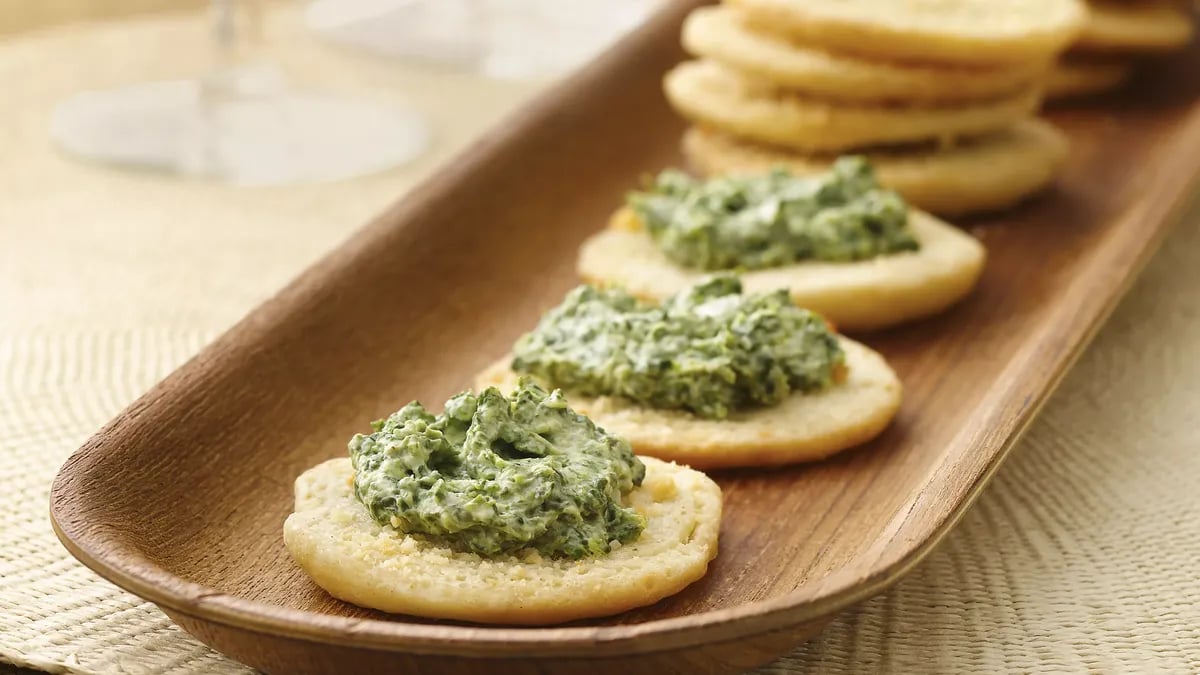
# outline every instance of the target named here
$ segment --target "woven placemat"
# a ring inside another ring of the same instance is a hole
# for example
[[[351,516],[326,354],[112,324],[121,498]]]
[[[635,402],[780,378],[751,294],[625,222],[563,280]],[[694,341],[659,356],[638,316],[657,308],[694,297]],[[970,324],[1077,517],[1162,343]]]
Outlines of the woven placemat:
[[[178,630],[154,607],[104,582],[70,558],[52,535],[46,516],[48,483],[65,458],[111,416],[383,206],[492,117],[527,93],[522,87],[355,61],[304,40],[292,15],[277,15],[268,24],[268,43],[283,63],[315,80],[387,95],[404,91],[438,121],[442,143],[421,165],[349,183],[293,189],[235,190],[82,166],[57,158],[45,142],[45,119],[52,103],[85,86],[198,71],[205,61],[204,31],[196,20],[169,17],[49,31],[0,44],[0,79],[6,86],[0,117],[0,384],[0,635],[0,660],[56,672],[111,673],[246,672]],[[1193,210],[971,511],[935,552],[898,586],[838,618],[822,636],[763,672],[1199,672],[1200,658],[1200,418],[1200,210]]]

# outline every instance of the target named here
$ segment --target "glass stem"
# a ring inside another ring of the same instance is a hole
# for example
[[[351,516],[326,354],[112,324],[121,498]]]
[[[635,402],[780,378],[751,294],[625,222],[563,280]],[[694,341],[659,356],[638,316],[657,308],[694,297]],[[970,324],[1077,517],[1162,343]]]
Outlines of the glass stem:
[[[212,0],[212,32],[216,66],[218,70],[229,70],[246,61],[253,43],[257,43],[261,39],[262,17],[262,0]]]

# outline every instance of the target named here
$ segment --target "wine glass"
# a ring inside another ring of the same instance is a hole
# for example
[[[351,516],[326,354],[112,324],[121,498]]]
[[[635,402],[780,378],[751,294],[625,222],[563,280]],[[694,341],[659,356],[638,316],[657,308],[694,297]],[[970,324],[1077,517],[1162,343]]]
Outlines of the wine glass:
[[[426,120],[414,111],[382,102],[302,89],[291,85],[278,67],[241,58],[241,46],[246,34],[256,32],[262,12],[259,0],[249,0],[235,7],[235,0],[212,0],[213,29],[219,61],[209,74],[196,78],[141,83],[112,89],[80,92],[58,105],[51,115],[50,136],[62,150],[71,155],[116,166],[141,168],[241,185],[271,185],[336,180],[384,170],[413,160],[428,147],[430,134]]]

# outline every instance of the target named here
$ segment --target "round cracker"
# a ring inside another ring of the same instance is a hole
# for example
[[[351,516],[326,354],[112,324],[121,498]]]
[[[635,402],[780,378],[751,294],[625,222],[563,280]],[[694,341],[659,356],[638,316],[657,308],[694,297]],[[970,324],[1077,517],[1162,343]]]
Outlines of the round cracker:
[[[911,210],[910,228],[921,245],[920,249],[854,262],[806,261],[787,266],[747,271],[740,275],[745,292],[765,292],[787,287],[797,305],[820,312],[842,330],[873,330],[938,313],[964,297],[978,281],[986,256],[983,246],[970,235],[927,214]],[[582,279],[600,286],[618,286],[644,300],[659,302],[691,286],[712,273],[679,267],[665,256],[645,231],[609,227],[583,242],[576,267]]]
[[[1098,60],[1087,60],[1080,58],[1063,59],[1054,66],[1047,77],[1046,90],[1047,99],[1056,100],[1105,93],[1123,86],[1130,78],[1133,72],[1133,64],[1126,61]]]
[[[637,453],[685,463],[700,469],[777,465],[818,460],[866,442],[881,433],[895,416],[901,402],[902,388],[898,378],[881,355],[858,343],[843,337],[840,341],[846,354],[847,379],[818,392],[793,394],[777,405],[737,411],[724,420],[704,419],[682,410],[657,410],[615,397],[586,397],[567,393],[570,405],[608,431],[627,439]],[[478,377],[478,385],[510,386],[518,382],[506,359],[493,365]]]
[[[741,8],[757,29],[781,32],[797,40],[830,49],[866,55],[885,60],[948,62],[952,64],[1010,64],[1014,62],[1047,60],[1060,51],[1078,35],[1087,14],[1084,6],[1077,0],[907,0],[900,2],[893,0],[730,0],[730,4]]]
[[[706,574],[708,562],[716,556],[722,505],[720,488],[702,472],[644,457],[646,473],[642,486],[629,493],[627,502],[647,518],[647,526],[637,541],[616,548],[609,554],[576,561],[542,558],[534,550],[496,559],[456,551],[420,536],[406,534],[376,523],[352,493],[353,468],[347,457],[318,464],[295,480],[296,510],[284,522],[284,543],[301,568],[331,595],[354,604],[393,613],[487,623],[537,625],[615,614],[673,595]]]
[[[730,0],[730,4],[741,8],[756,28],[785,34],[807,44],[889,60],[978,64],[1046,61],[1072,41],[1084,24],[1087,11],[1078,0],[789,0]]]
[[[970,67],[897,63],[864,59],[814,48],[791,42],[782,37],[748,28],[736,9],[726,6],[700,7],[690,14],[684,24],[682,36],[684,46],[693,54],[714,60],[783,87],[841,101],[899,101],[929,103],[991,99],[1014,93],[1032,85],[1048,68],[1049,62],[1027,62],[996,67]]]
[[[1012,95],[990,101],[949,106],[873,105],[838,103],[814,99],[781,90],[767,83],[711,61],[693,61],[680,64],[665,76],[664,87],[669,101],[684,117],[747,139],[808,152],[837,152],[863,147],[924,141],[934,139],[947,142],[957,138],[985,134],[1008,126],[1036,111],[1041,99],[1040,87],[1033,86]]]
[[[1017,123],[1007,130],[948,146],[928,146],[867,153],[880,183],[898,192],[916,208],[943,215],[958,215],[995,211],[1012,206],[1050,185],[1067,157],[1068,143],[1065,135],[1047,122],[1032,118]],[[783,167],[797,174],[812,174],[828,171],[837,157],[799,154],[780,149],[748,143],[719,132],[700,127],[693,127],[684,134],[683,149],[690,166],[705,175],[764,173],[776,167]]]
[[[1190,43],[1194,30],[1192,20],[1184,7],[1170,0],[1145,0],[1131,1],[1093,0],[1090,6],[1089,19],[1073,48],[1086,52],[1109,52],[1132,53],[1167,51],[1181,48]]]

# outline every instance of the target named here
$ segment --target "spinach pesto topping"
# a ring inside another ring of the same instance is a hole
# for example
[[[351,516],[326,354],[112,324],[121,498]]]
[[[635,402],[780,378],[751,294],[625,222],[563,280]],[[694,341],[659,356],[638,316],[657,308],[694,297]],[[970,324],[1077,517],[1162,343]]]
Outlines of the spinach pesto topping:
[[[663,171],[644,191],[631,194],[627,202],[663,253],[680,266],[704,270],[751,269],[782,266],[804,260],[853,261],[918,249],[919,245],[907,225],[907,205],[897,193],[880,187],[866,158],[845,157],[838,159],[827,174],[798,178],[779,168],[766,176],[745,178],[725,177],[701,181],[675,170]]]
[[[571,409],[560,391],[549,393],[524,379],[510,398],[491,387],[477,395],[467,392],[447,400],[444,414],[435,416],[415,401],[373,426],[375,433],[355,435],[348,447],[355,471],[354,492],[377,522],[405,532],[429,535],[458,549],[489,557],[531,547],[543,555],[576,559],[610,551],[612,541],[626,543],[637,539],[644,528],[644,519],[634,510],[621,505],[622,496],[643,482],[645,468],[626,441],[611,435]]]
[[[548,312],[535,329],[515,343],[512,367],[516,372],[534,375],[557,387],[587,395],[618,395],[651,407],[688,410],[704,418],[722,419],[738,408],[779,403],[794,391],[806,392],[828,387],[842,369],[845,357],[837,339],[819,315],[793,305],[786,290],[743,296],[740,280],[728,275],[709,279],[667,300],[661,307],[643,305],[621,290],[602,290],[582,285],[569,293],[561,305]]]

